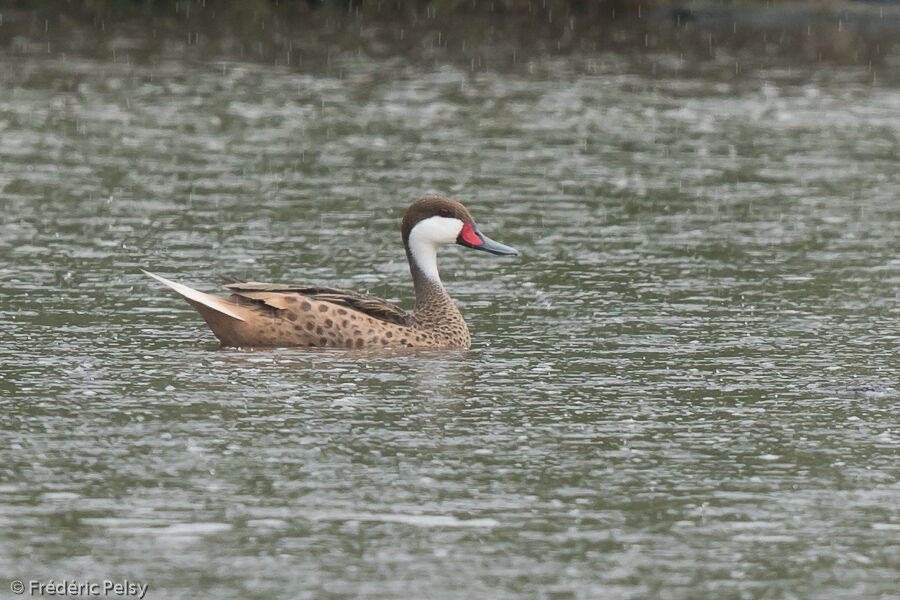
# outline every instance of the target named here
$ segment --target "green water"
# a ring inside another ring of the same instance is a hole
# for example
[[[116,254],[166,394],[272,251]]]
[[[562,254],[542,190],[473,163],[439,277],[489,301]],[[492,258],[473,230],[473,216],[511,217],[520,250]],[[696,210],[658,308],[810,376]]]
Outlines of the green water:
[[[617,55],[534,59],[502,72],[349,53],[297,68],[221,59],[137,61],[7,52],[0,55],[0,573],[7,580],[131,580],[149,585],[148,598],[896,598],[900,573],[900,491],[898,461],[898,292],[900,281],[900,88],[873,84],[864,69],[810,64],[736,74],[731,63],[695,75],[639,69]],[[326,350],[220,350],[200,316],[176,296],[139,272],[144,267],[207,291],[217,290],[219,272],[261,281],[317,283],[368,291],[411,308],[412,294],[398,223],[410,201],[430,193],[453,195],[468,206],[487,235],[521,250],[511,261],[451,247],[440,254],[441,274],[473,331],[472,351],[377,354]],[[2,580],[0,598],[14,597]]]

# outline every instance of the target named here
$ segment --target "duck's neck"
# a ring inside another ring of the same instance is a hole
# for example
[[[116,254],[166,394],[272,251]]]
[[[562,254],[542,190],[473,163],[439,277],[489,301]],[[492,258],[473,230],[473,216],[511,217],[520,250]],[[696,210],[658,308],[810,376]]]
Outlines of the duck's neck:
[[[439,277],[436,259],[436,245],[406,244],[406,252],[415,290],[416,300],[414,311],[410,316],[408,322],[411,327],[429,331],[439,344],[449,347],[470,348],[471,340],[468,328],[462,315],[446,291]]]
[[[416,301],[413,316],[416,321],[423,325],[431,321],[438,322],[459,321],[464,323],[461,313],[455,305],[441,282],[437,267],[436,254],[436,248],[432,245],[419,245],[412,248],[406,247],[407,256],[415,290]]]
[[[420,245],[412,249],[407,245],[406,250],[410,270],[414,284],[416,300],[414,312],[418,313],[426,307],[447,302],[453,304],[440,279],[437,267],[436,254],[436,247],[429,245]]]

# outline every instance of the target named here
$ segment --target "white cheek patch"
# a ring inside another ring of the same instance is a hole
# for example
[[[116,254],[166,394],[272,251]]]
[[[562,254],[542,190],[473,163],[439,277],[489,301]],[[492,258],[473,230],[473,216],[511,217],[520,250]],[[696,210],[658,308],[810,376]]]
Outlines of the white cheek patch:
[[[417,223],[410,232],[408,242],[411,254],[420,270],[430,279],[436,283],[441,284],[438,272],[436,255],[438,246],[455,243],[463,226],[463,222],[455,218],[436,216],[432,216]]]

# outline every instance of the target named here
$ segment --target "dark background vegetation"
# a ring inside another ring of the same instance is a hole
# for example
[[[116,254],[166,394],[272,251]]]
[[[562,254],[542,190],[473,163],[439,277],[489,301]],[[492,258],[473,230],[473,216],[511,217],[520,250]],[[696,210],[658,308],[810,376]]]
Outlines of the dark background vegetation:
[[[33,0],[0,0],[0,52],[15,54],[108,54],[118,59],[139,61],[149,56],[218,56],[297,66],[342,52],[357,52],[372,55],[402,55],[415,61],[448,60],[463,62],[474,70],[507,67],[536,56],[614,52],[631,55],[638,64],[647,56],[661,52],[676,53],[700,63],[734,59],[739,69],[769,66],[781,59],[855,65],[879,71],[883,81],[897,79],[898,65],[894,53],[900,30],[900,0],[819,0],[815,2],[766,0]]]

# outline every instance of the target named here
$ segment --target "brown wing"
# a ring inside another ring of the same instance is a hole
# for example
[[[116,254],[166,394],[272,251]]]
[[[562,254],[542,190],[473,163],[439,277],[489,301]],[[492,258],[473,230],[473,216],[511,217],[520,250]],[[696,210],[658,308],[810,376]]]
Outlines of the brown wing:
[[[319,300],[351,308],[369,315],[377,319],[396,324],[407,325],[408,313],[400,307],[382,299],[357,293],[352,291],[318,286],[297,286],[277,284],[269,284],[253,282],[231,283],[227,286],[233,293],[241,297],[262,302],[274,308],[282,309],[287,306],[285,298],[293,293]]]

